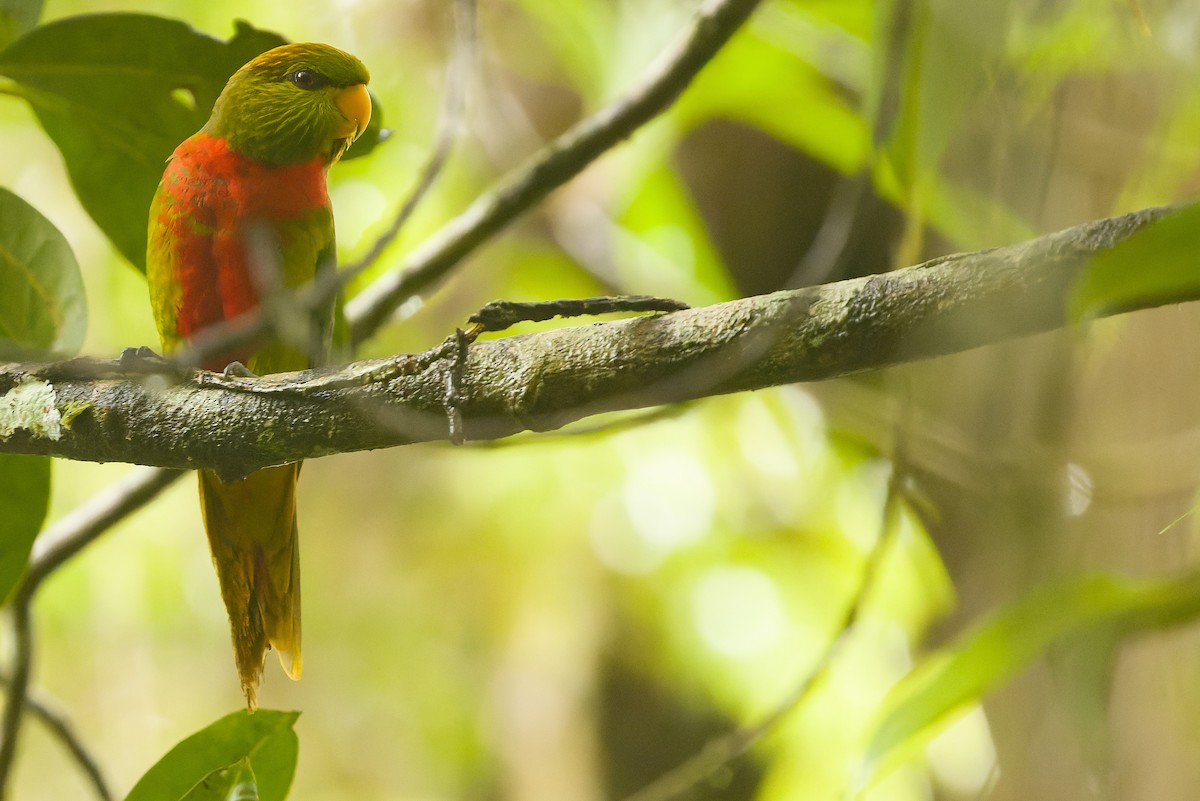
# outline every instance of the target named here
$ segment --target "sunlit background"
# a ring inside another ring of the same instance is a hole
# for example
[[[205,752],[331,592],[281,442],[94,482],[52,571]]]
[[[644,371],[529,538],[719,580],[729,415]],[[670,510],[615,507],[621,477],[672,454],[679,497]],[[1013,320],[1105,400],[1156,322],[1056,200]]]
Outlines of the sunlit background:
[[[305,678],[294,684],[268,658],[262,706],[303,711],[294,799],[620,799],[740,725],[756,725],[787,703],[837,635],[883,532],[892,537],[864,611],[824,680],[751,753],[702,783],[690,798],[840,799],[861,788],[868,741],[887,690],[932,648],[1041,582],[1099,569],[1143,577],[1167,574],[1194,561],[1193,501],[1200,460],[1200,364],[1193,358],[1200,320],[1192,307],[1168,307],[1095,325],[855,379],[710,399],[654,414],[588,420],[576,430],[459,448],[437,443],[309,461],[301,478]],[[484,302],[649,292],[698,304],[899,267],[940,253],[999,245],[1102,216],[1187,197],[1200,177],[1200,5],[1142,0],[1151,37],[1128,2],[769,1],[670,113],[606,157],[474,256],[359,350],[365,356],[421,350],[441,340]],[[69,715],[120,796],[176,741],[242,704],[225,619],[199,518],[194,479],[188,476],[63,568],[37,599],[36,690]],[[869,800],[1078,798],[1094,785],[1125,799],[1189,799],[1200,778],[1200,669],[1194,632],[1175,630],[1129,647],[1102,702],[1051,657],[959,716],[864,793]],[[687,23],[696,3],[659,0],[479,0],[480,51],[465,131],[440,182],[398,243],[355,288],[397,265],[408,250],[547,141],[627,89]],[[178,17],[221,39],[240,17],[294,40],[326,40],[366,62],[391,138],[370,156],[335,167],[330,184],[343,259],[365,252],[408,190],[433,141],[453,27],[448,3],[427,0],[159,3],[47,0],[43,19],[126,9]],[[65,232],[85,272],[90,317],[85,352],[104,356],[157,341],[142,276],[121,259],[75,201],[59,155],[21,100],[0,95],[0,178]],[[24,730],[13,799],[80,799],[91,791],[57,744],[32,720]],[[53,520],[129,472],[129,465],[54,464]],[[841,262],[809,250],[823,217],[857,187],[852,239]],[[884,514],[892,480],[908,492],[895,517]],[[907,32],[898,36],[888,21],[909,5]]]

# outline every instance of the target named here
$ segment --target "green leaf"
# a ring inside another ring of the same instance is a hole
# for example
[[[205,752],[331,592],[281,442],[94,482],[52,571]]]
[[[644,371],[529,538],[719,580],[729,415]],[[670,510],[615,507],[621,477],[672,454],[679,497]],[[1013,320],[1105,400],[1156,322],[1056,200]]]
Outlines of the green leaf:
[[[124,256],[144,269],[148,209],[166,160],[176,145],[203,125],[220,90],[233,71],[260,52],[285,42],[280,36],[239,23],[235,36],[227,43],[199,33],[182,22],[141,14],[100,14],[68,18],[35,28],[0,53],[0,73],[18,82],[38,118],[63,155],[70,177],[84,207]]]
[[[988,693],[1005,684],[1055,644],[1069,642],[1076,646],[1084,640],[1112,643],[1132,633],[1173,625],[1200,615],[1200,577],[1193,575],[1170,581],[1142,583],[1109,576],[1085,577],[1034,590],[998,613],[947,650],[930,655],[890,692],[884,706],[884,714],[868,748],[864,776],[869,784],[882,777],[920,747],[944,724]]]
[[[10,454],[0,454],[0,520],[4,520],[0,537],[0,601],[6,599],[24,572],[34,540],[41,529],[48,509],[50,489],[50,459],[45,457]]]
[[[78,353],[86,328],[86,307],[84,290],[79,267],[67,241],[52,223],[18,196],[0,187],[0,359],[35,358],[52,354],[69,356]]]
[[[298,756],[298,741],[293,726],[300,713],[259,709],[256,713],[239,711],[226,716],[180,742],[143,776],[125,801],[204,801],[231,798],[255,798],[261,801],[283,801],[290,787]]]
[[[1083,269],[1070,301],[1071,317],[1078,321],[1089,317],[1167,303],[1195,299],[1200,293],[1200,204],[1193,204],[1179,209],[1148,225],[1111,248],[1101,252]]]
[[[0,0],[0,47],[5,46],[14,39],[34,27],[42,12],[43,0]]]

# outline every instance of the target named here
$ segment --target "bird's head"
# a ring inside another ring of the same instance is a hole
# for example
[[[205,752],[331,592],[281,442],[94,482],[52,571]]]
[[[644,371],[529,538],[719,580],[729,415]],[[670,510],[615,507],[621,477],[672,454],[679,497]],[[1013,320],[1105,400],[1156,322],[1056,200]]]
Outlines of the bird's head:
[[[272,166],[285,166],[323,156],[328,164],[335,162],[366,127],[371,115],[371,102],[365,86],[369,81],[368,71],[357,58],[333,47],[316,43],[299,43],[280,46],[261,54],[234,73],[218,98],[203,132],[225,139],[233,149],[251,159]]]

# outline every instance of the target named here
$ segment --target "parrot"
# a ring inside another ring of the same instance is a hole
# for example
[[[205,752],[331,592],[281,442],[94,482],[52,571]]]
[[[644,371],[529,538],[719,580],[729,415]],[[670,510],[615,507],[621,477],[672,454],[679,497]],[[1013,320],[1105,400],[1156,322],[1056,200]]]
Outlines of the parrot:
[[[264,307],[288,310],[284,292],[312,282],[316,276],[335,269],[333,214],[326,183],[327,171],[365,129],[371,118],[368,71],[359,59],[330,45],[295,42],[266,51],[235,71],[219,94],[206,125],[179,145],[168,160],[149,210],[146,275],[153,314],[165,354],[182,348],[209,327]],[[254,712],[267,650],[275,649],[286,673],[294,680],[301,676],[301,603],[296,494],[300,462],[256,470],[238,480],[225,480],[212,470],[199,470],[200,508],[223,601],[229,617],[236,666],[248,709]],[[295,325],[299,303],[292,302],[290,319],[280,311],[273,333],[210,358],[199,366],[214,372],[242,367],[255,375],[300,370],[320,364],[329,354],[334,303],[317,315],[306,311]]]

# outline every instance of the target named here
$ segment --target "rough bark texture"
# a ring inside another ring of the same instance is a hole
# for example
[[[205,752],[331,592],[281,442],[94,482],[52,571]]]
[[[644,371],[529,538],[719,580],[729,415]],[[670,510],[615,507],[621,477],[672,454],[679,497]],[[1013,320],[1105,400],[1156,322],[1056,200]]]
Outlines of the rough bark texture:
[[[795,382],[820,380],[968,349],[1064,326],[1069,292],[1086,260],[1162,216],[1165,210],[1153,209],[1086,224],[1029,242],[976,253],[958,254],[890,273],[671,313],[479,342],[470,347],[462,376],[460,410],[467,439],[494,439],[525,430],[545,431],[600,412],[639,408]],[[120,461],[179,468],[210,467],[232,477],[263,466],[336,453],[447,438],[445,402],[450,359],[401,356],[320,370],[245,379],[201,372],[173,383],[162,376],[130,376],[116,363],[85,361],[54,365],[0,365],[0,452],[38,453],[94,461]]]

